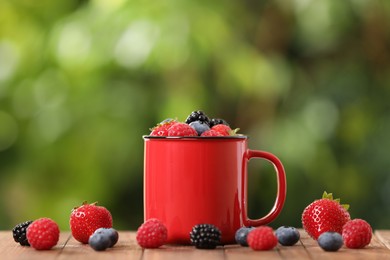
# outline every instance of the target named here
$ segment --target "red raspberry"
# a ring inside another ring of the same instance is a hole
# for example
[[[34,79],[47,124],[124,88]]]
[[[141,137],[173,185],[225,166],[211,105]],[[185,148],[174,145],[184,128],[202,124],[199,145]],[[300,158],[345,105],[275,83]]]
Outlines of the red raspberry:
[[[161,221],[155,218],[151,218],[142,224],[138,229],[136,235],[136,239],[139,245],[144,248],[157,248],[161,246],[166,242],[167,238],[167,229]]]
[[[104,207],[95,205],[98,203],[87,204],[85,201],[81,206],[73,209],[70,218],[70,224],[71,232],[74,238],[78,241],[82,243],[87,244],[90,236],[99,228],[112,228],[112,217],[110,212]]]
[[[349,221],[343,226],[342,235],[346,247],[356,249],[362,248],[369,244],[371,240],[372,236],[372,229],[369,223],[368,224],[365,220],[359,219],[355,219]]]
[[[250,247],[254,250],[268,250],[272,249],[277,245],[278,241],[278,240],[274,233],[272,228],[267,226],[261,226],[251,231],[250,231],[247,237],[247,242]]]
[[[209,137],[214,136],[223,136],[222,134],[214,130],[210,129],[211,130],[208,130],[202,133],[201,136],[211,136]]]
[[[177,123],[177,121],[172,119],[168,119],[158,124],[158,125],[151,129],[153,131],[149,134],[152,136],[168,136],[168,129],[173,125]]]
[[[31,223],[27,229],[27,239],[30,245],[34,248],[38,250],[49,250],[58,243],[60,231],[58,226],[56,222],[49,218],[40,218]]]
[[[227,136],[232,135],[231,132],[232,134],[232,129],[228,126],[223,124],[220,124],[213,126],[211,129],[218,132],[223,136]]]
[[[169,128],[168,132],[168,136],[198,136],[198,134],[194,128],[185,123],[176,123]]]

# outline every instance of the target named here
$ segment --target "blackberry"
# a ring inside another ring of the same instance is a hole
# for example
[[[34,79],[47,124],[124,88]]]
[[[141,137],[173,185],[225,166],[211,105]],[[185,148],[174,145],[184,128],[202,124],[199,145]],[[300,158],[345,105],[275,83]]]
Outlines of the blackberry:
[[[189,115],[185,121],[186,124],[190,124],[192,122],[196,121],[200,121],[206,123],[209,127],[210,123],[210,119],[209,118],[203,111],[199,110],[198,111],[194,111]]]
[[[195,225],[190,233],[190,238],[191,242],[196,248],[201,249],[212,249],[216,248],[217,245],[220,244],[221,236],[221,232],[216,226],[209,224],[197,224],[199,225]]]
[[[20,243],[20,245],[25,246],[30,246],[30,245],[26,236],[27,227],[34,221],[28,220],[30,221],[23,222],[18,224],[14,227],[12,231],[15,242]]]
[[[214,118],[210,120],[210,128],[214,126],[219,124],[223,124],[229,126],[230,128],[230,125],[223,119],[218,118]]]

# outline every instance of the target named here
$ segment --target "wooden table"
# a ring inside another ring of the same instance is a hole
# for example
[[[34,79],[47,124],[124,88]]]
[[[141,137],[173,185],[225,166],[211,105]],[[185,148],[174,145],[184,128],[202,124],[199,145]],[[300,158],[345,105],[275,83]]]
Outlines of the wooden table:
[[[119,241],[113,248],[100,252],[95,251],[87,245],[81,244],[73,239],[69,232],[61,232],[60,239],[58,245],[51,250],[45,251],[37,251],[30,247],[23,247],[13,241],[12,235],[12,231],[0,231],[0,259],[4,260],[13,259],[24,259],[28,260],[41,259],[91,259],[95,260],[104,259],[126,259],[130,260],[135,259],[152,260],[170,259],[168,260],[183,259],[187,260],[228,259],[230,260],[273,259],[341,259],[345,260],[352,259],[361,259],[365,260],[374,259],[379,259],[381,260],[390,259],[390,230],[379,230],[375,231],[371,244],[364,249],[353,250],[343,247],[337,252],[326,252],[321,249],[314,240],[309,237],[303,230],[300,230],[301,236],[301,241],[294,246],[290,247],[286,247],[279,245],[274,249],[269,251],[254,251],[249,248],[236,245],[230,245],[211,250],[200,250],[190,246],[179,246],[167,245],[157,249],[148,249],[144,250],[138,246],[135,240],[135,232],[123,231],[119,233]]]

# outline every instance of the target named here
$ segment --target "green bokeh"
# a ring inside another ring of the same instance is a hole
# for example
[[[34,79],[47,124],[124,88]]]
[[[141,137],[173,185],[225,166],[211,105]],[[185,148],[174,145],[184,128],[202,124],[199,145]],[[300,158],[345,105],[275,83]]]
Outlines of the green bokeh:
[[[282,160],[287,171],[288,193],[284,211],[271,226],[290,225],[301,227],[300,216],[304,207],[327,190],[351,205],[351,217],[367,219],[374,228],[390,228],[390,176],[389,172],[390,122],[390,30],[388,23],[390,2],[383,0],[364,1],[314,0],[213,2],[209,1],[184,1],[68,0],[48,1],[0,0],[0,229],[10,229],[18,222],[45,216],[55,219],[63,230],[68,230],[69,210],[85,201],[98,201],[112,212],[117,229],[134,229],[142,222],[143,134],[149,133],[149,128],[168,117],[184,120],[191,111],[201,109],[213,117],[220,117],[250,136],[249,148],[270,151]],[[264,162],[250,161],[249,215],[254,218],[265,214],[272,207],[276,186],[272,167]]]

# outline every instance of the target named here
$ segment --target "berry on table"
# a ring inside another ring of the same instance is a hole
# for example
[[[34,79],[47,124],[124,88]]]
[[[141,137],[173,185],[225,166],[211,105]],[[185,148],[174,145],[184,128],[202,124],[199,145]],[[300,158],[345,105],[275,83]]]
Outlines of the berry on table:
[[[177,123],[175,124],[169,128],[168,132],[168,136],[198,136],[198,134],[196,130],[189,125],[184,123]]]
[[[255,229],[254,227],[242,227],[238,229],[235,234],[235,238],[236,242],[242,246],[248,246],[247,239],[247,235],[248,237],[249,232]]]
[[[322,199],[316,200],[307,206],[304,210],[302,214],[302,223],[303,227],[308,234],[315,240],[323,233],[329,231],[339,232],[341,235],[344,224],[350,220],[350,216],[347,210],[349,206],[347,205],[341,205],[339,199],[333,200],[332,193],[328,193],[324,192]]]
[[[251,231],[248,235],[247,238],[248,245],[254,250],[270,250],[274,248],[277,245],[278,241],[277,237],[276,237],[272,228],[267,226],[260,226]]]
[[[117,242],[119,238],[119,235],[117,231],[113,228],[98,228],[92,235],[98,234],[101,235],[105,236],[109,238],[110,243],[108,247],[113,247]],[[91,238],[90,236],[89,240]]]
[[[14,227],[12,231],[14,240],[18,243],[23,246],[30,246],[26,236],[26,231],[28,227],[33,221],[29,220],[18,224]]]
[[[136,239],[139,245],[144,248],[157,248],[165,244],[165,243],[167,239],[167,229],[163,223],[159,220],[155,218],[151,218],[144,222],[138,229],[136,235]]]
[[[97,203],[87,204],[89,203],[85,202],[80,206],[74,208],[70,216],[70,224],[71,232],[74,238],[78,241],[82,243],[87,244],[90,236],[99,228],[112,228],[112,217],[110,212],[106,208],[101,206],[97,206]]]
[[[344,240],[346,247],[356,249],[364,248],[366,246],[370,243],[372,236],[372,229],[369,223],[368,224],[365,220],[359,219],[355,219],[346,223],[343,228],[342,232],[342,236]]]
[[[281,245],[286,246],[292,246],[296,244],[299,240],[300,238],[300,234],[298,230],[294,227],[282,226],[275,231],[275,234],[278,239],[278,241]]]
[[[194,111],[186,118],[185,122],[186,124],[190,124],[192,122],[196,121],[200,121],[206,123],[208,125],[210,125],[210,120],[208,116],[202,111],[200,110],[196,110],[198,111]]]
[[[107,249],[111,245],[111,241],[108,235],[103,232],[97,232],[95,231],[89,238],[88,243],[91,247],[92,248],[97,251],[103,251]]]
[[[195,129],[199,136],[206,131],[210,130],[210,128],[205,122],[199,121],[194,121],[189,124],[192,128],[194,128]]]
[[[341,235],[339,233],[335,232],[323,232],[318,238],[318,243],[321,248],[326,251],[336,251],[340,249],[342,247],[343,243],[343,239]]]
[[[32,247],[38,250],[49,250],[58,243],[60,231],[58,226],[56,222],[49,218],[41,218],[32,222],[27,229],[27,238],[31,246]]]
[[[215,226],[211,224],[198,224],[193,227],[191,233],[190,231],[190,236],[191,244],[195,246],[196,248],[201,249],[212,249],[216,248],[216,246],[220,244],[221,236],[221,231]]]

